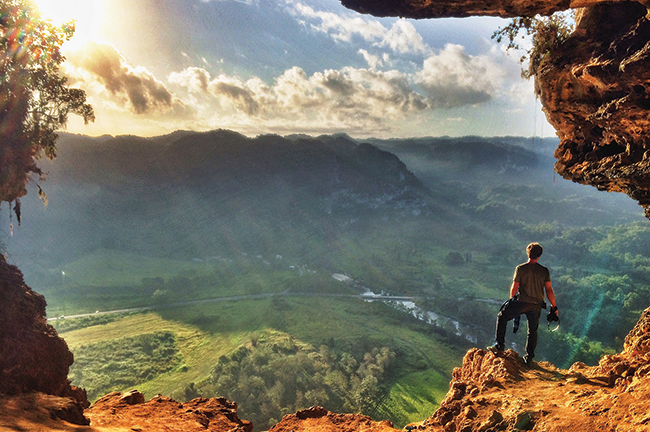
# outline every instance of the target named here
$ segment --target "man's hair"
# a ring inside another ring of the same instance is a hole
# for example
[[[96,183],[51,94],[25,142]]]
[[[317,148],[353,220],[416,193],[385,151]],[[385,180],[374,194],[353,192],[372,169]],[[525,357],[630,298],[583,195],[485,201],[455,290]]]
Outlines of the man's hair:
[[[526,249],[529,259],[533,260],[538,258],[542,255],[543,251],[543,250],[542,246],[538,243],[532,243],[528,245]]]

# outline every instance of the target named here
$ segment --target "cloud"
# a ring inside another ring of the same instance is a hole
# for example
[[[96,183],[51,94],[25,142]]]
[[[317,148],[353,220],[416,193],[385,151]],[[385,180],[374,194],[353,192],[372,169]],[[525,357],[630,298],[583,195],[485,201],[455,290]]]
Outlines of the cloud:
[[[417,73],[415,80],[427,93],[434,108],[448,108],[485,103],[492,99],[501,89],[505,72],[491,56],[472,56],[467,54],[462,46],[449,44],[438,54],[431,55],[424,60],[422,70]]]
[[[115,99],[136,114],[146,114],[154,112],[163,112],[172,109],[174,98],[171,92],[144,67],[134,67],[111,45],[92,42],[87,42],[84,46],[73,52],[67,54],[67,60],[65,64],[65,72],[72,80],[85,82],[87,86],[101,86]]]
[[[250,116],[253,116],[257,114],[259,110],[259,105],[253,92],[244,86],[239,85],[222,81],[215,81],[210,84],[210,92],[215,95],[221,96],[223,100],[229,101],[236,110],[241,111]]]
[[[183,87],[187,88],[190,92],[197,93],[207,92],[207,90],[210,79],[210,74],[205,69],[196,67],[190,67],[179,73],[172,73],[169,78],[169,81]]]
[[[419,65],[412,63],[409,72],[384,69],[396,67],[386,51],[381,56],[361,48],[357,52],[368,64],[368,68],[341,67],[309,74],[297,66],[291,67],[269,82],[255,76],[245,80],[236,75],[216,74],[203,67],[190,67],[170,74],[166,79],[159,79],[145,68],[134,66],[110,45],[90,43],[80,51],[66,54],[65,71],[75,85],[85,89],[100,118],[113,125],[119,113],[129,112],[140,115],[125,117],[125,122],[138,123],[139,130],[154,130],[157,125],[169,130],[178,128],[207,129],[226,127],[249,133],[289,132],[328,133],[343,131],[353,134],[373,135],[397,129],[407,131],[410,125],[423,125],[435,118],[439,124],[445,118],[464,117],[460,111],[463,107],[485,105],[497,97],[508,98],[515,89],[505,85],[505,75],[514,74],[511,65],[496,53],[476,56],[469,55],[460,45],[448,45],[437,53],[428,52]],[[418,35],[409,23],[396,21],[391,30],[397,37],[390,48],[397,53],[405,46],[418,47]],[[388,30],[375,44],[387,43]]]
[[[359,48],[358,53],[362,55],[369,66],[372,70],[376,70],[380,67],[383,66],[383,62],[381,58],[378,56],[369,53],[366,49],[360,49]]]
[[[333,39],[346,42],[350,42],[354,36],[358,36],[368,41],[375,40],[381,40],[386,32],[385,27],[377,21],[364,19],[359,17],[345,17],[334,13],[321,11],[315,11],[312,7],[299,3],[295,3],[289,8],[289,12],[296,16],[308,19],[314,22],[309,26],[315,30],[330,35]]]
[[[350,43],[356,37],[377,47],[385,47],[401,54],[425,54],[430,52],[431,48],[426,44],[421,36],[410,22],[400,19],[394,22],[389,30],[383,24],[376,20],[365,19],[360,17],[351,15],[347,16],[339,15],[331,12],[317,11],[311,7],[298,2],[293,3],[289,1],[289,12],[295,16],[307,21],[302,21],[306,26],[309,21],[309,27],[313,30],[327,34],[335,40]]]
[[[343,129],[363,125],[378,125],[389,119],[398,119],[423,112],[429,108],[426,98],[412,89],[408,77],[396,71],[384,72],[347,67],[340,70],[329,70],[308,75],[300,67],[293,67],[277,77],[273,85],[268,85],[258,78],[253,78],[245,82],[233,77],[222,75],[211,79],[206,87],[198,77],[208,76],[208,71],[189,68],[170,76],[170,82],[183,86],[191,93],[202,92],[202,97],[212,97],[226,113],[249,116],[263,122],[275,122],[281,119],[285,122],[305,124],[312,123],[337,125]]]
[[[401,19],[396,21],[388,32],[383,36],[383,40],[375,45],[380,46],[385,46],[389,47],[395,52],[404,54],[408,53],[425,54],[431,51],[430,47],[424,43],[423,39],[412,24],[405,20]]]
[[[450,44],[440,51],[425,58],[418,69],[409,73],[396,70],[377,70],[390,64],[388,56],[380,57],[361,49],[357,52],[369,63],[369,68],[346,67],[308,74],[300,67],[292,67],[268,83],[257,77],[246,80],[223,74],[214,77],[206,69],[193,67],[171,74],[168,81],[179,88],[178,94],[187,94],[186,104],[192,104],[204,117],[211,116],[213,124],[221,126],[229,122],[237,127],[259,130],[276,130],[363,131],[382,130],[396,124],[416,123],[418,118],[431,117],[435,111],[449,110],[448,114],[440,113],[437,117],[460,117],[458,109],[485,105],[500,97],[511,98],[511,88],[505,85],[506,76],[511,73],[509,64],[500,65],[501,57],[495,57],[494,53],[476,56],[469,55],[462,46]]]
[[[241,3],[249,5],[253,5],[258,3],[260,1],[258,0],[202,0],[200,1],[204,3],[217,2],[232,2]]]

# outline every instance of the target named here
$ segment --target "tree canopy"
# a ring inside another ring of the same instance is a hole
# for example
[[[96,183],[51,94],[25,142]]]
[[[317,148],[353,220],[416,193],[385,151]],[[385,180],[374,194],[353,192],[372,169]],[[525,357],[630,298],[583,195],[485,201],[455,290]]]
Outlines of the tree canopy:
[[[2,49],[0,56],[0,203],[7,200],[12,206],[20,223],[20,198],[27,193],[26,186],[31,179],[37,176],[41,181],[44,176],[36,161],[44,156],[51,159],[55,157],[57,135],[55,131],[65,125],[70,113],[80,115],[86,123],[94,120],[93,108],[86,102],[86,93],[82,90],[68,87],[66,78],[60,75],[60,66],[66,58],[61,53],[61,45],[73,36],[75,24],[71,22],[59,27],[41,17],[37,9],[27,0],[3,0],[0,4],[0,42]]]

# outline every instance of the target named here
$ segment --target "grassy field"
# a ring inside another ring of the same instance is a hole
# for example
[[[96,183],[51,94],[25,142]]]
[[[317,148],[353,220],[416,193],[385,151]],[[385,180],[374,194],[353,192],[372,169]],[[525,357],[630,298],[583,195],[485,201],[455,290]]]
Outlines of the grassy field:
[[[375,347],[389,346],[397,353],[395,373],[389,378],[390,394],[385,405],[377,408],[374,414],[380,418],[387,417],[399,425],[426,417],[431,414],[447,390],[451,371],[464,351],[462,346],[454,346],[458,341],[454,337],[438,333],[403,312],[396,311],[381,303],[370,303],[358,300],[302,296],[240,301],[215,304],[201,304],[127,316],[112,322],[61,333],[73,352],[98,346],[103,342],[119,338],[128,342],[137,336],[165,332],[174,334],[181,361],[172,369],[135,385],[148,398],[160,393],[180,398],[188,385],[206,380],[220,356],[229,354],[239,346],[248,344],[262,334],[277,332],[289,335],[297,341],[316,347],[326,345],[336,351],[363,353]],[[93,383],[73,382],[73,384],[89,387]],[[132,387],[118,387],[111,390],[124,391]],[[95,354],[100,357],[107,354],[99,351]]]
[[[388,397],[373,415],[376,419],[389,418],[395,423],[397,427],[402,427],[407,424],[424,420],[423,413],[433,414],[446,394],[449,386],[449,377],[432,369],[408,374],[393,384]]]
[[[146,394],[147,399],[159,393],[168,395],[182,390],[187,383],[199,381],[208,375],[216,360],[221,355],[226,354],[246,340],[246,333],[211,334],[202,331],[197,327],[174,321],[162,319],[157,313],[146,313],[127,317],[114,322],[64,333],[60,335],[65,339],[73,353],[81,346],[90,346],[117,338],[128,338],[158,332],[169,332],[175,335],[181,357],[181,362],[174,370],[138,384],[138,389]],[[124,391],[129,389],[116,387],[115,391]],[[86,383],[72,383],[82,386]]]

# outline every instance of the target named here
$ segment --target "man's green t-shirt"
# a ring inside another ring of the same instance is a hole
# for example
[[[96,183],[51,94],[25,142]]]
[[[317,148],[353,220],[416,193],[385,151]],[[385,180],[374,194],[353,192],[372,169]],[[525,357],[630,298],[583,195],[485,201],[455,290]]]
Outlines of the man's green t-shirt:
[[[518,301],[525,303],[529,303],[540,304],[544,302],[545,294],[545,283],[550,281],[550,273],[547,268],[537,263],[525,263],[516,267],[513,279],[513,281],[519,283],[518,296]]]

